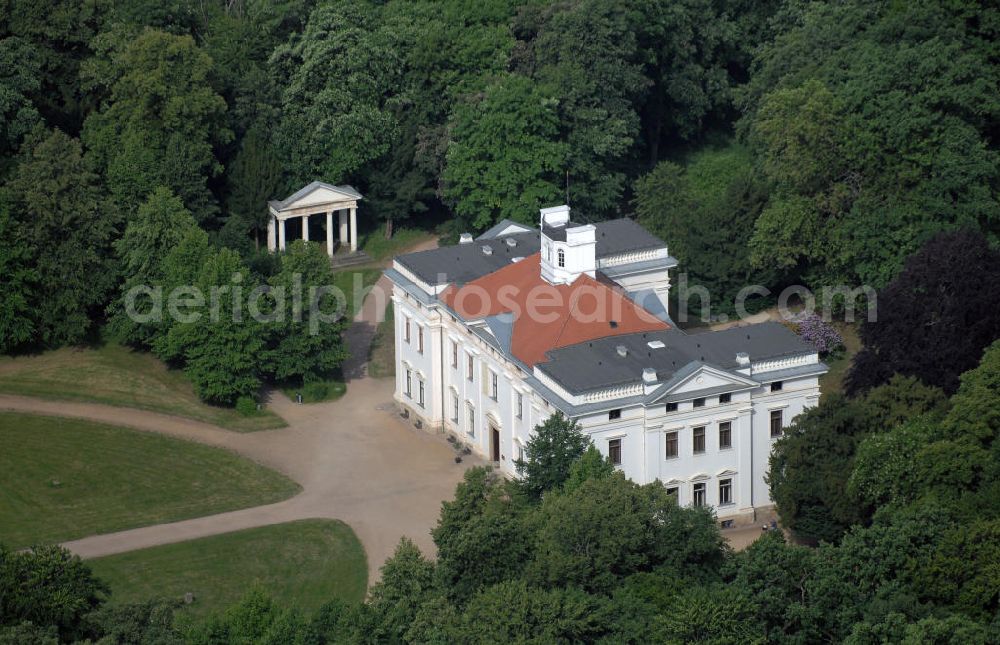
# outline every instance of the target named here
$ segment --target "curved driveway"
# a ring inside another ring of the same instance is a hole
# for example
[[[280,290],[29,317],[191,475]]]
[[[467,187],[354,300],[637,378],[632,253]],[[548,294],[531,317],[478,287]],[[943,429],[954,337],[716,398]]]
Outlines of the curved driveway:
[[[355,357],[344,367],[350,381],[345,395],[335,402],[295,405],[279,392],[273,393],[270,407],[290,424],[286,428],[250,433],[237,433],[179,417],[97,404],[45,400],[0,394],[0,409],[81,418],[170,435],[231,450],[288,475],[302,486],[304,491],[287,501],[167,524],[161,524],[67,542],[65,546],[85,559],[260,526],[308,518],[332,518],[344,521],[355,530],[367,553],[370,584],[378,580],[378,570],[404,534],[430,555],[435,551],[428,531],[436,524],[442,500],[450,499],[467,466],[477,462],[467,457],[463,464],[454,464],[454,451],[442,438],[414,428],[399,417],[392,402],[392,379],[370,379],[365,374],[365,359],[374,329],[375,302],[370,295],[347,334],[347,341]],[[388,286],[384,276],[379,285]]]

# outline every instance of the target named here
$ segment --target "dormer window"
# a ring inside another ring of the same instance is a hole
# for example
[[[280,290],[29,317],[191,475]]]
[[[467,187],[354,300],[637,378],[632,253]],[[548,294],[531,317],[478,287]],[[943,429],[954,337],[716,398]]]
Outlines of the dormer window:
[[[558,249],[557,254],[557,263],[558,267],[563,268],[565,267],[565,251],[562,249]]]

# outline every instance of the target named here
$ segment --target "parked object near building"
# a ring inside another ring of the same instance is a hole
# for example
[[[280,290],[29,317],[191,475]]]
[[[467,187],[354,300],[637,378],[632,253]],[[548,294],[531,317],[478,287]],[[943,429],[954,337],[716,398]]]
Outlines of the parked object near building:
[[[446,429],[511,477],[533,428],[558,410],[576,421],[603,454],[635,482],[660,481],[682,504],[712,506],[723,520],[751,521],[755,510],[772,505],[764,478],[773,442],[796,415],[819,402],[819,377],[827,370],[814,349],[782,324],[768,323],[690,335],[675,327],[668,312],[669,270],[677,266],[666,244],[629,219],[581,225],[571,222],[569,206],[542,209],[539,230],[506,220],[477,238],[463,235],[458,245],[399,256],[386,273],[394,285],[397,373],[394,397],[400,406],[432,428]]]

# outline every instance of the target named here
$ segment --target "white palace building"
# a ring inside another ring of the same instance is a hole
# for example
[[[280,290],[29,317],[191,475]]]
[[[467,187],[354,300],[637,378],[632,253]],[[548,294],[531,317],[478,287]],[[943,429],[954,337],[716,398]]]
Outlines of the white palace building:
[[[636,483],[660,482],[684,504],[712,506],[725,525],[755,520],[755,511],[772,505],[765,479],[772,444],[796,415],[819,402],[819,377],[827,370],[814,349],[786,327],[773,322],[690,335],[676,328],[668,315],[669,270],[677,266],[665,243],[628,218],[583,225],[571,222],[568,205],[541,210],[540,230],[506,220],[475,239],[465,234],[458,245],[399,256],[386,273],[393,283],[397,372],[394,397],[404,412],[427,427],[445,429],[511,477],[533,428],[558,411],[577,421],[599,450]]]

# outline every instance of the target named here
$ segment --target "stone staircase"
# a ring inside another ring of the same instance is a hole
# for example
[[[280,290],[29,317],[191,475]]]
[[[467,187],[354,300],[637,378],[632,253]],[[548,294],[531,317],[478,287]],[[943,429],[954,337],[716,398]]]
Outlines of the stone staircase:
[[[341,269],[347,267],[364,264],[371,262],[371,257],[363,251],[359,251],[353,252],[337,252],[331,258],[331,264],[334,270]]]

